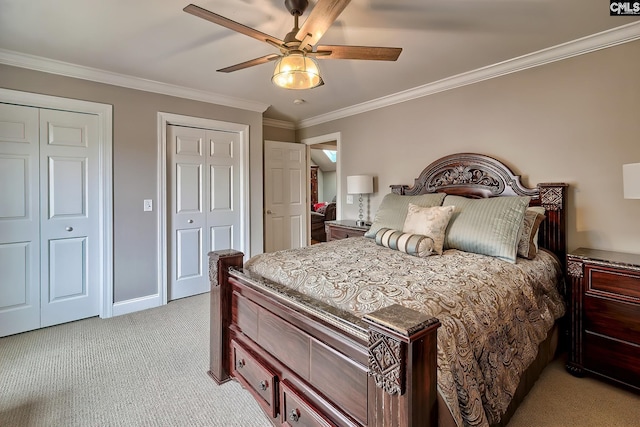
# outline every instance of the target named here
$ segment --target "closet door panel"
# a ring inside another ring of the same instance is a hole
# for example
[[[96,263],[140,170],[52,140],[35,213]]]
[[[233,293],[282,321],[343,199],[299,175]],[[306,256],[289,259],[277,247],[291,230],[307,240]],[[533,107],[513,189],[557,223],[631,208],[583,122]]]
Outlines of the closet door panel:
[[[39,224],[39,170],[38,109],[7,104],[0,104],[0,304],[0,337],[38,328],[40,324]]]
[[[41,269],[42,327],[99,315],[100,292],[99,217],[99,196],[98,192],[99,170],[98,166],[99,152],[98,119],[95,115],[52,110],[40,110],[40,187],[47,190],[41,192],[41,260]]]

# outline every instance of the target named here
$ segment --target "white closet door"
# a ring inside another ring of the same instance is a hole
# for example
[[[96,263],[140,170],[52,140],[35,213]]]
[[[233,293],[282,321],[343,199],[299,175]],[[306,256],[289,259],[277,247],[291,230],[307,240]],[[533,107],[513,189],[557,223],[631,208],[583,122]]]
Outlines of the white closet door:
[[[169,125],[167,131],[168,168],[167,173],[169,182],[170,202],[169,229],[168,238],[171,251],[171,259],[169,273],[168,299],[171,300],[200,293],[206,292],[206,270],[202,255],[208,245],[206,241],[206,216],[204,212],[205,194],[205,131],[201,129],[189,128]]]
[[[237,133],[168,125],[167,130],[167,172],[170,206],[168,244],[170,250],[168,299],[173,300],[209,291],[208,266],[208,251],[231,248],[241,250],[240,161],[240,139]]]
[[[40,114],[41,264],[41,327],[47,326],[98,315],[100,299],[99,218],[98,212],[99,208],[99,123],[97,115],[42,109]]]
[[[208,181],[207,192],[207,226],[209,238],[208,251],[231,249],[241,250],[241,202],[240,197],[241,193],[240,184],[240,138],[239,133],[209,130],[206,132]],[[204,253],[204,265],[208,265],[208,253]]]
[[[38,109],[0,103],[0,337],[38,328],[40,324],[40,264],[39,171]]]

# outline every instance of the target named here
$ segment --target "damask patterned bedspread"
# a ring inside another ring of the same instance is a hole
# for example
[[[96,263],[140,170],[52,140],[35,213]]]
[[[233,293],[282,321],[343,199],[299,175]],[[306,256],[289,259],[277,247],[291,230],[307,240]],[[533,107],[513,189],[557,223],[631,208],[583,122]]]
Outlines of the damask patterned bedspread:
[[[564,305],[555,285],[562,275],[556,257],[542,250],[534,260],[519,259],[513,264],[492,257],[448,249],[443,255],[420,258],[376,245],[374,240],[366,238],[349,238],[303,248],[255,256],[245,264],[245,269],[361,318],[364,314],[395,303],[438,317],[442,325],[438,332],[438,388],[458,425],[483,426],[498,422],[505,411],[517,386],[521,374],[536,357],[538,345],[543,341],[556,320],[564,314]]]

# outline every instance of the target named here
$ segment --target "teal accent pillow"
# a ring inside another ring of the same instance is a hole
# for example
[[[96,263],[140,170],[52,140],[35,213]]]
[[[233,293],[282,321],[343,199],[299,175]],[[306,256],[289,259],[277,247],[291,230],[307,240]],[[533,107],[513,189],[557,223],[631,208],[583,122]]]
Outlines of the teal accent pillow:
[[[471,199],[460,196],[448,195],[443,202],[443,206],[456,206],[447,228],[444,247],[496,257],[512,263],[516,263],[518,244],[526,210],[530,201],[530,197],[499,197],[480,199]]]
[[[434,242],[432,238],[423,235],[404,233],[402,231],[394,230],[386,228],[382,228],[376,233],[375,240],[377,244],[391,249],[400,251],[414,256],[425,257],[434,253]]]
[[[365,237],[375,238],[377,232],[382,228],[388,228],[394,230],[402,230],[404,225],[408,210],[409,203],[422,207],[428,207],[441,206],[446,194],[442,193],[436,193],[413,196],[406,196],[393,193],[388,193],[383,199],[377,211],[372,225],[369,230],[365,233]]]

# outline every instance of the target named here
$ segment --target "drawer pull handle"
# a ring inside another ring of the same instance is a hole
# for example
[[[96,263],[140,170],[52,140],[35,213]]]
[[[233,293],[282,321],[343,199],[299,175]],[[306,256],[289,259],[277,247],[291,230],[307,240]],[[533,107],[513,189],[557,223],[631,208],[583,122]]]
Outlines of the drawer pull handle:
[[[260,382],[260,388],[262,391],[266,391],[268,387],[268,384],[266,380],[264,380]]]
[[[290,421],[294,422],[298,422],[300,417],[300,411],[299,413],[298,409],[294,409],[290,412],[289,419]]]
[[[240,369],[244,367],[245,365],[245,361],[243,359],[239,359],[236,364],[236,369]]]

